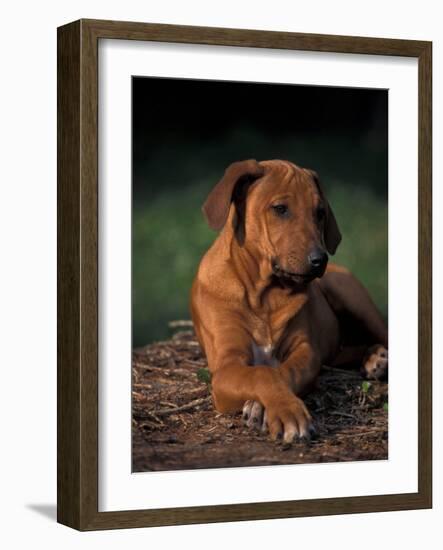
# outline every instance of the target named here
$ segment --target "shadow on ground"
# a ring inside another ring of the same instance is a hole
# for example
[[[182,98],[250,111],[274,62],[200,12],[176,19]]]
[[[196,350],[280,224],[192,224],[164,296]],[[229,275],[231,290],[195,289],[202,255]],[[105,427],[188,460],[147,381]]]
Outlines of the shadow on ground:
[[[52,521],[56,521],[57,517],[57,506],[54,504],[26,504],[26,508],[31,510]]]

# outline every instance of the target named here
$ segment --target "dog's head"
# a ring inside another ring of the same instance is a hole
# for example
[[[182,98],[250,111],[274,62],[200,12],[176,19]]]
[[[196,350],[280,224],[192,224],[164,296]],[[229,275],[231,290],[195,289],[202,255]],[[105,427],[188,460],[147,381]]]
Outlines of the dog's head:
[[[234,233],[240,244],[256,250],[267,259],[274,274],[281,278],[292,280],[296,283],[305,283],[324,274],[328,259],[328,253],[333,255],[342,238],[334,215],[320,185],[318,177],[314,171],[301,168],[289,162],[276,160],[259,162],[252,159],[235,163],[229,166],[224,176],[211,192],[203,206],[203,211],[210,227],[216,230],[222,229],[228,219],[231,208],[235,209],[231,219],[234,227]]]

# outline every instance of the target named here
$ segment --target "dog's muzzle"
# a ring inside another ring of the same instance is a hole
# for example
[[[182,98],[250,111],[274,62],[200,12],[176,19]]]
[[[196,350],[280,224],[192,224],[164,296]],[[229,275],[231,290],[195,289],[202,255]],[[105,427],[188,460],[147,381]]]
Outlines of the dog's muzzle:
[[[328,261],[328,257],[327,253],[320,249],[316,249],[308,255],[308,262],[307,262],[309,269],[303,273],[298,273],[283,269],[278,259],[274,258],[271,263],[274,275],[286,281],[291,281],[297,284],[306,284],[318,277],[322,277],[325,271]]]

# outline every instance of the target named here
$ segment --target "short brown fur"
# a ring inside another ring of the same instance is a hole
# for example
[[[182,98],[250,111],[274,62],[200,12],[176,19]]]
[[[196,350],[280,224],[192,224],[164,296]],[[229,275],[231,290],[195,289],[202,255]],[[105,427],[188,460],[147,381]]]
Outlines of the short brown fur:
[[[333,264],[326,265],[326,251],[333,255],[341,239],[337,221],[314,172],[280,160],[260,162],[249,160],[232,164],[209,196],[203,208],[209,224],[222,231],[202,260],[192,288],[191,311],[197,336],[206,354],[213,377],[212,386],[214,405],[221,412],[240,411],[247,401],[258,402],[265,410],[267,426],[273,438],[281,436],[289,443],[296,437],[309,438],[314,429],[310,415],[301,398],[313,385],[322,365],[340,362],[340,356],[351,349],[358,350],[352,357],[361,361],[368,347],[379,344],[380,349],[388,344],[387,329],[381,316],[366,290],[356,278],[344,268]],[[254,347],[272,349],[277,368],[254,362]],[[351,318],[360,328],[358,338],[339,320],[344,316]],[[312,266],[310,258],[317,253],[319,266]]]

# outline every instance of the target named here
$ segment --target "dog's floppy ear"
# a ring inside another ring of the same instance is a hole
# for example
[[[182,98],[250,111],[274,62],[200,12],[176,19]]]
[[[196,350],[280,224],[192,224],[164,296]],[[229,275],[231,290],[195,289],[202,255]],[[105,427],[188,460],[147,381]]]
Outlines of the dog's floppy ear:
[[[234,198],[239,186],[246,183],[250,183],[264,174],[264,168],[255,160],[251,159],[233,163],[227,168],[223,177],[212,190],[204,204],[202,210],[209,226],[214,230],[219,231],[225,224],[228,217],[231,203]]]
[[[316,185],[323,200],[326,209],[326,213],[324,229],[324,243],[329,254],[333,255],[341,241],[342,237],[334,214],[327,200],[319,180],[318,174],[315,171],[309,170],[308,171],[313,178]]]

